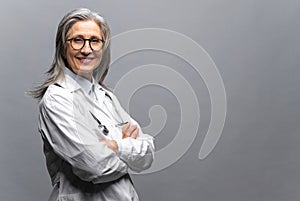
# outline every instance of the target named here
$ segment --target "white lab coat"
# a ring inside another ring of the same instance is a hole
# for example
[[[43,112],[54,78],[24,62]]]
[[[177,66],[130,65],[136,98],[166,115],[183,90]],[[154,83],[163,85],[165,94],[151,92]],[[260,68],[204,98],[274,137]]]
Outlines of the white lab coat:
[[[140,131],[140,135],[137,139],[129,138],[122,139],[122,134],[121,127],[115,126],[119,123],[128,121],[132,124],[137,124],[126,112],[121,106],[114,94],[104,89],[99,85],[95,90],[97,97],[104,98],[104,92],[108,93],[112,100],[112,104],[115,109],[109,115],[103,108],[104,106],[90,97],[80,86],[75,80],[66,74],[65,78],[55,84],[49,86],[39,105],[40,112],[39,119],[39,128],[44,144],[44,150],[48,171],[52,180],[53,188],[49,201],[120,201],[134,200],[137,201],[138,197],[128,173],[128,168],[137,171],[141,171],[150,167],[153,160],[154,146],[153,139],[150,135],[144,134]],[[105,143],[99,142],[99,139],[112,139],[117,142],[119,149],[117,154],[107,147]],[[91,111],[109,130],[109,135],[104,135],[99,128],[97,123],[90,113]]]

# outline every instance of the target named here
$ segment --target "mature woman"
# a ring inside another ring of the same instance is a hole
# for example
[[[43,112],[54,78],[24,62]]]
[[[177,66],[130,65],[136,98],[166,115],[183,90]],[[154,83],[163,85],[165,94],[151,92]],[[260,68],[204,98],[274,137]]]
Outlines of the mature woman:
[[[107,200],[116,201],[139,200],[128,173],[128,169],[138,172],[149,168],[153,160],[154,145],[152,137],[142,133],[140,126],[124,110],[120,105],[114,94],[104,86],[103,81],[108,71],[110,59],[110,30],[104,19],[96,13],[86,9],[76,9],[66,15],[59,24],[56,39],[56,51],[54,60],[51,68],[48,72],[48,79],[32,93],[34,97],[40,99],[39,129],[44,143],[44,150],[47,166],[53,185],[53,190],[49,200],[54,201],[102,201]]]

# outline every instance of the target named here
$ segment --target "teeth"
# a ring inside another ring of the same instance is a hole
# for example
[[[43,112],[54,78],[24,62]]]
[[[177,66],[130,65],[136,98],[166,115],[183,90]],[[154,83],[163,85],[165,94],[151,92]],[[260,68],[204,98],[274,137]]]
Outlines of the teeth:
[[[77,59],[84,60],[91,60],[93,58],[79,58]]]
[[[78,58],[80,62],[85,63],[89,63],[93,60],[90,58]]]

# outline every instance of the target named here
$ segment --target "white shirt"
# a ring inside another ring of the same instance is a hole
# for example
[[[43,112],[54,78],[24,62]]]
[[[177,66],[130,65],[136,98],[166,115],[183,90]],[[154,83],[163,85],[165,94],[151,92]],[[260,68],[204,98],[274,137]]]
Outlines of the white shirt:
[[[129,138],[122,139],[122,134],[121,127],[116,126],[118,123],[126,121],[139,126],[136,121],[131,118],[121,106],[113,93],[106,90],[93,80],[92,83],[66,69],[65,78],[54,84],[49,86],[40,103],[39,130],[42,136],[44,143],[44,152],[46,159],[47,166],[54,188],[49,201],[65,200],[82,201],[97,201],[104,200],[115,201],[139,200],[128,173],[128,167],[134,171],[141,171],[150,167],[153,160],[154,149],[153,138],[149,135],[142,133],[141,128],[138,139]],[[119,147],[117,154],[107,147],[105,143],[99,142],[99,139],[111,139],[116,141]],[[109,131],[107,135],[101,132],[98,126],[98,122],[93,118],[90,112],[94,114]]]

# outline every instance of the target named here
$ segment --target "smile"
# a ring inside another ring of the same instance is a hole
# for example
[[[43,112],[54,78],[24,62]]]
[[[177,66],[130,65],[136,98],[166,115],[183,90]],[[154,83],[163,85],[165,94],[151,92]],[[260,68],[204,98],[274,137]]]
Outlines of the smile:
[[[78,59],[80,63],[84,64],[88,64],[92,62],[94,58],[81,58],[77,57],[77,61]]]

